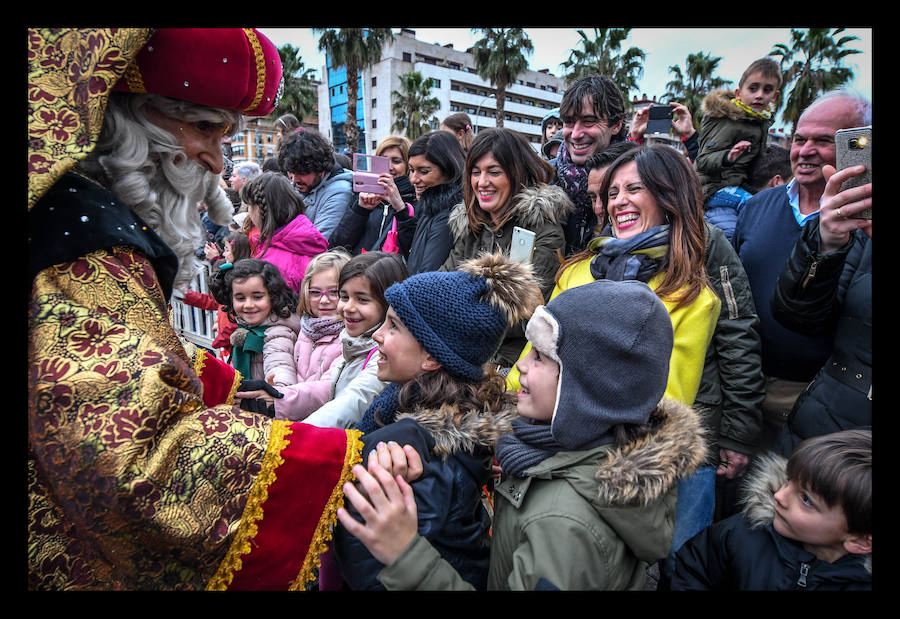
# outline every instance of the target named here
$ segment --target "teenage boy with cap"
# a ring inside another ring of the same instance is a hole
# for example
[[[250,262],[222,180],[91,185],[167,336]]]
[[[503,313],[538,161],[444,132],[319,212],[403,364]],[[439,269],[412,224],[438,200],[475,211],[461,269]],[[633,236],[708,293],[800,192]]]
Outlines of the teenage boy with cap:
[[[662,302],[643,282],[600,280],[565,291],[533,313],[525,331],[534,348],[519,364],[523,386],[517,396],[519,417],[497,444],[496,455],[505,479],[495,488],[496,509],[492,530],[488,589],[642,590],[648,564],[667,555],[673,535],[677,479],[688,475],[703,460],[706,450],[698,415],[683,403],[663,399],[673,338],[670,318]],[[347,486],[344,493],[366,522],[351,521],[339,510],[341,523],[362,541],[385,567],[376,576],[387,589],[461,589],[470,588],[415,528],[418,489],[394,478],[376,463],[368,469],[353,468],[369,499]],[[599,375],[592,370],[596,354],[608,356],[610,371]]]
[[[282,70],[277,48],[254,28],[54,29],[28,29],[28,263],[29,267],[28,342],[27,576],[29,589],[303,589],[313,577],[322,540],[335,518],[336,499],[358,456],[358,433],[274,420],[233,407],[233,393],[242,376],[207,353],[189,354],[170,325],[168,302],[174,286],[194,276],[193,251],[202,232],[195,194],[217,178],[223,167],[222,139],[239,128],[243,115],[264,116],[273,111],[282,88]]]

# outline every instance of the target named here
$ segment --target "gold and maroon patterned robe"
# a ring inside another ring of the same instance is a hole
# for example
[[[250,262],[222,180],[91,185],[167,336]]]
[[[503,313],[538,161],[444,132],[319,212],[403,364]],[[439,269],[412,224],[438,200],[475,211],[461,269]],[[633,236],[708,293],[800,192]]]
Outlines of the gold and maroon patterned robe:
[[[28,359],[27,560],[29,589],[303,589],[314,577],[319,553],[325,550],[352,465],[360,460],[358,432],[274,420],[236,408],[231,402],[241,376],[203,351],[191,359],[170,325],[167,304],[175,266],[173,253],[129,209],[98,184],[47,161],[68,156],[59,143],[77,142],[96,118],[85,101],[57,94],[60,73],[81,79],[90,95],[93,82],[82,79],[77,67],[115,67],[120,74],[135,51],[135,35],[111,30],[65,31],[29,29],[29,177],[28,266],[32,280],[28,309]],[[54,170],[52,183],[32,182],[32,175],[45,175]],[[68,122],[47,127],[52,119],[67,118]]]

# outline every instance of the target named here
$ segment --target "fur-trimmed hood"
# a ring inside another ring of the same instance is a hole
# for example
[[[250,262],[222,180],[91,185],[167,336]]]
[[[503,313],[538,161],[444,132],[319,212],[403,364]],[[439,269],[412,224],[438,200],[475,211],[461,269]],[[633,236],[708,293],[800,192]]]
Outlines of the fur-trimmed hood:
[[[411,418],[431,434],[435,441],[432,453],[442,459],[457,453],[475,454],[479,451],[493,450],[500,436],[512,431],[511,422],[516,416],[515,407],[512,403],[501,411],[479,410],[461,414],[457,406],[449,403],[443,405],[438,409],[417,408],[411,413],[399,413],[396,419]]]
[[[657,430],[634,442],[611,451],[596,472],[595,479],[597,483],[596,500],[602,504],[647,504],[658,499],[676,484],[676,480],[689,476],[705,459],[707,450],[704,429],[699,415],[691,407],[672,399],[663,399],[650,416],[662,419],[662,425]]]
[[[545,224],[562,224],[568,214],[574,210],[574,205],[564,190],[557,185],[539,184],[534,186],[523,188],[515,198],[515,214],[510,221],[515,221],[515,225],[531,230],[535,230]],[[448,226],[455,242],[472,233],[464,203],[458,203],[451,211],[448,221]]]
[[[713,118],[726,118],[730,120],[755,120],[749,117],[745,111],[730,101],[735,97],[733,89],[718,89],[707,94],[702,103],[702,111],[704,115]],[[771,111],[771,103],[768,109]]]

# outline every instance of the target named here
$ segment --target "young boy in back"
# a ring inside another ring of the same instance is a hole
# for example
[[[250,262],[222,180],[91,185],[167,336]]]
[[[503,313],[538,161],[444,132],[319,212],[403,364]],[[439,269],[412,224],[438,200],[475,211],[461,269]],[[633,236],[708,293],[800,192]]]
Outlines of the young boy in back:
[[[737,218],[738,209],[755,192],[747,184],[752,164],[767,143],[768,131],[773,121],[772,103],[778,94],[782,79],[780,65],[769,57],[754,61],[744,72],[736,90],[721,89],[708,93],[702,104],[703,115],[699,138],[700,147],[695,163],[701,181],[707,214],[714,209],[725,209],[716,214],[727,222]],[[726,230],[716,219],[708,217],[709,222]]]
[[[672,590],[871,590],[872,513],[871,508],[871,430],[854,429],[811,438],[800,444],[786,463],[783,457],[772,454],[763,457],[748,478],[744,511],[712,525],[690,540],[677,552],[675,570],[671,585]]]

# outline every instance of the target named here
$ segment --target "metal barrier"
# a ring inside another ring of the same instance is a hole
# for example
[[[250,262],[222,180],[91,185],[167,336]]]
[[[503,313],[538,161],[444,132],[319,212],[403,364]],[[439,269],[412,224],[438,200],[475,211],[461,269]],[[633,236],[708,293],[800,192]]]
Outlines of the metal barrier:
[[[217,334],[217,312],[212,310],[205,310],[185,304],[182,300],[182,293],[176,289],[173,293],[171,301],[173,327],[178,334],[185,339],[212,352],[217,356],[221,357],[221,351],[212,348],[212,343]],[[204,294],[209,294],[206,280],[208,271],[206,265],[203,263],[189,286],[190,289]]]

